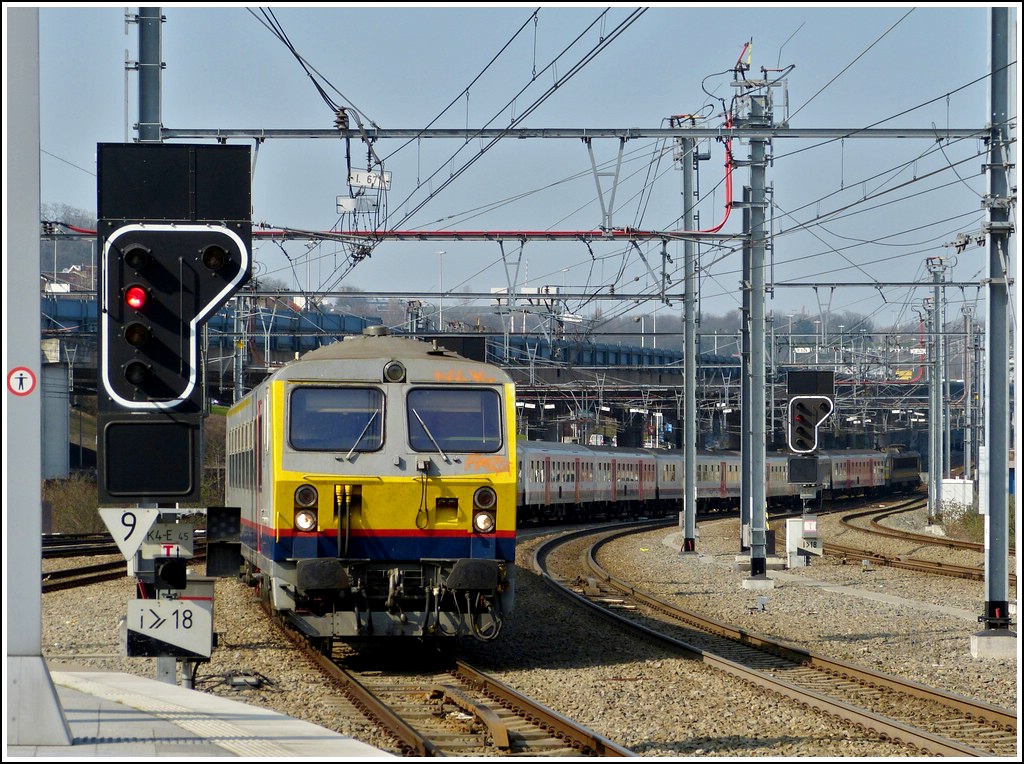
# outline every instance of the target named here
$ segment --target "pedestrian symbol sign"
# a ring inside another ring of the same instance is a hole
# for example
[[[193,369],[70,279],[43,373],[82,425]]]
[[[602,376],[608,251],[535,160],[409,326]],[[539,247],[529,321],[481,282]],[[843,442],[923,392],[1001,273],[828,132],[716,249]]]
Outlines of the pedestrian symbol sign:
[[[36,377],[32,370],[27,367],[20,366],[12,369],[9,373],[7,378],[8,388],[10,392],[17,396],[22,397],[27,396],[35,390],[37,382]]]

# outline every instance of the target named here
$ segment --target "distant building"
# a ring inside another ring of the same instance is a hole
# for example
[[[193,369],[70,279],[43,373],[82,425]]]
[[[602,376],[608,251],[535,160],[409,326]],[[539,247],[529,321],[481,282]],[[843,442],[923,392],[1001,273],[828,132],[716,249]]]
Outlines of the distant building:
[[[41,290],[46,293],[52,293],[91,292],[96,290],[97,278],[97,268],[92,265],[81,265],[75,264],[56,273],[50,272],[41,273]]]

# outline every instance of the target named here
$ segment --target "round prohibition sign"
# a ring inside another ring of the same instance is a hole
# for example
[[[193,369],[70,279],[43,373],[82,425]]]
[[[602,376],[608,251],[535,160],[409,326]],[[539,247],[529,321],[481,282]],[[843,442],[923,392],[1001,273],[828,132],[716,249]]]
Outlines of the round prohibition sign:
[[[26,367],[16,367],[9,372],[7,379],[8,390],[15,395],[20,396],[26,396],[34,392],[37,382],[36,377],[32,370]]]

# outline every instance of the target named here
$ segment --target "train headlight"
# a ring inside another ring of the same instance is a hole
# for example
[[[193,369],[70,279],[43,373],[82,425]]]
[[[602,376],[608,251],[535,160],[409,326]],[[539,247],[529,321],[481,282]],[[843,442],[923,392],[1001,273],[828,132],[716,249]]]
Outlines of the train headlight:
[[[398,383],[403,382],[406,377],[406,369],[402,363],[398,361],[391,361],[384,366],[383,374],[385,382]]]
[[[497,497],[494,489],[489,486],[483,486],[474,492],[474,507],[483,510],[491,510],[496,506]]]
[[[494,512],[490,511],[485,511],[475,510],[473,516],[473,527],[475,532],[482,533],[493,533],[496,526],[496,521]]]
[[[294,525],[296,531],[305,532],[315,531],[317,527],[317,514],[315,510],[311,509],[303,509],[295,512]]]
[[[316,505],[318,498],[318,493],[315,487],[311,485],[305,484],[296,489],[295,494],[295,504],[300,507],[312,507]]]

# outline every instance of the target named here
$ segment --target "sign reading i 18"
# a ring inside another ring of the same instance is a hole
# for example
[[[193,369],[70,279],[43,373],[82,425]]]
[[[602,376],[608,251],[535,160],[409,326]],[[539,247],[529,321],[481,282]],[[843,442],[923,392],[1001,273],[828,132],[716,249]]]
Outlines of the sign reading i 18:
[[[125,624],[127,632],[125,636],[126,656],[131,657],[152,657],[209,658],[212,651],[212,609],[186,599],[136,599],[129,601]]]

